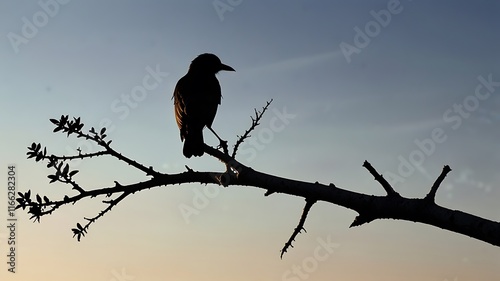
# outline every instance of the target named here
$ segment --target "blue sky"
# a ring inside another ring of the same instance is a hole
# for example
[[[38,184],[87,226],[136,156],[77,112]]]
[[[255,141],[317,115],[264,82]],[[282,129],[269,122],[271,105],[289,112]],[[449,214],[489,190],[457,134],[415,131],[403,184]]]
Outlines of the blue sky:
[[[65,114],[80,116],[87,127],[108,124],[114,148],[140,162],[166,173],[183,172],[185,164],[196,170],[223,170],[219,161],[207,157],[185,160],[173,114],[171,97],[176,81],[185,74],[191,60],[201,53],[212,52],[237,71],[218,74],[224,96],[213,127],[231,143],[248,128],[254,108],[261,108],[270,98],[274,100],[261,125],[240,152],[239,160],[255,169],[295,179],[333,183],[342,188],[382,196],[383,190],[361,166],[365,159],[391,179],[399,193],[411,197],[423,197],[446,163],[453,169],[437,193],[437,204],[495,220],[500,219],[499,190],[500,60],[500,3],[496,1],[276,1],[260,2],[239,0],[195,1],[113,1],[45,0],[37,1],[3,1],[0,5],[0,92],[1,166],[17,165],[19,188],[56,198],[70,192],[66,186],[48,186],[46,166],[25,159],[26,147],[34,141],[47,145],[50,153],[68,153],[80,146],[84,151],[96,148],[75,139],[52,133],[52,124],[47,120]],[[260,189],[241,187],[221,188],[194,184],[148,190],[127,199],[91,227],[88,237],[78,244],[71,236],[71,228],[85,216],[94,216],[102,206],[99,199],[62,208],[39,224],[31,224],[24,213],[18,212],[18,274],[8,274],[5,263],[0,272],[1,279],[16,280],[321,280],[492,280],[499,279],[500,253],[496,247],[430,226],[399,221],[378,221],[353,229],[348,228],[356,213],[321,202],[312,208],[306,226],[308,232],[299,236],[293,249],[280,261],[279,251],[297,224],[304,201],[284,195],[265,197]],[[78,164],[78,179],[87,189],[111,185],[115,179],[124,184],[144,180],[143,174],[111,159],[94,159]],[[187,218],[179,211],[202,197],[208,198],[198,213]],[[7,250],[5,229],[0,231],[1,253]],[[216,146],[216,139],[206,133],[206,142]],[[149,83],[146,92],[139,92],[146,78]],[[2,192],[0,207],[5,211],[6,199]],[[327,240],[333,248],[324,248]]]

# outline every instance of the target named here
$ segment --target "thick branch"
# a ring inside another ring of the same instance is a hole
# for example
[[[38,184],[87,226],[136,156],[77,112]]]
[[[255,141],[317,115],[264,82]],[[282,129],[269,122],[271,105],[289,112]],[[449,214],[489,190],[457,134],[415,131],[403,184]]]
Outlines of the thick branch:
[[[205,152],[219,159],[237,171],[237,177],[231,177],[227,185],[251,186],[264,189],[269,192],[281,193],[306,198],[315,198],[319,201],[324,201],[351,209],[366,216],[361,216],[363,220],[354,222],[353,226],[369,222],[378,219],[396,219],[423,223],[472,237],[496,246],[500,246],[500,223],[456,210],[452,210],[439,206],[424,199],[411,199],[398,196],[377,196],[363,194],[339,188],[332,184],[326,185],[288,179],[256,171],[242,164],[220,151],[206,145]],[[174,185],[191,182],[220,184],[220,178],[224,177],[226,173],[188,171],[180,174],[164,174],[158,175],[147,181],[124,186],[120,185],[86,192],[72,197],[67,197],[61,202],[68,203],[74,203],[86,197],[92,197],[119,192],[125,192],[134,193],[142,190],[165,185]],[[62,204],[58,201],[54,201],[55,206]]]
[[[206,147],[205,152],[223,161],[230,161],[232,166],[240,171],[238,177],[230,184],[258,187],[273,192],[287,194],[306,198],[313,197],[320,201],[328,202],[354,210],[361,214],[369,214],[370,220],[354,222],[353,226],[360,225],[378,219],[397,219],[423,223],[472,237],[496,246],[500,246],[500,223],[456,210],[452,210],[433,204],[429,204],[428,200],[422,199],[412,199],[399,196],[376,196],[363,194],[339,188],[332,184],[327,186],[317,183],[311,183],[284,178],[256,171],[224,155],[219,151]]]

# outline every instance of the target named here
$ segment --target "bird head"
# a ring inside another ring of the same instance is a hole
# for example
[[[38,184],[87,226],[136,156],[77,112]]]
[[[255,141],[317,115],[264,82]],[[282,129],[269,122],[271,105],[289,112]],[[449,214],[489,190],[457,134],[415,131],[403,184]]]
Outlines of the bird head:
[[[221,61],[216,55],[208,53],[200,55],[194,59],[191,63],[189,70],[195,72],[203,72],[213,74],[215,74],[222,70],[227,71],[236,71],[231,67],[222,63]]]

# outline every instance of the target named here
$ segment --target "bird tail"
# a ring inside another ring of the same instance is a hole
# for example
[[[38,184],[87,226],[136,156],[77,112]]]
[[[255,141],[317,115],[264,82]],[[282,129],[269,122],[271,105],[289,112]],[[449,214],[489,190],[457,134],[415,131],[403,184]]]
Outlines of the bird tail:
[[[192,156],[196,156],[198,157],[203,155],[204,153],[204,141],[203,137],[202,128],[201,129],[193,130],[189,130],[189,133],[187,133],[184,140],[183,153],[185,157],[189,158]]]

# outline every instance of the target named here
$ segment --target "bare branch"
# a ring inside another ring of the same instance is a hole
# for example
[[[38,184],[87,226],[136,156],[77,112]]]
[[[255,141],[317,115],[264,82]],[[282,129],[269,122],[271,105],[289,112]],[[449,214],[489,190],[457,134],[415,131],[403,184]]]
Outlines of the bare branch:
[[[88,221],[86,225],[82,227],[81,226],[80,224],[77,224],[77,228],[73,228],[72,230],[74,234],[73,237],[77,236],[77,240],[80,241],[81,237],[85,235],[90,225],[103,216],[108,212],[121,201],[129,195],[132,194],[129,192],[123,192],[119,197],[113,200],[102,201],[104,202],[102,203],[107,203],[109,205],[104,210],[100,211],[98,215],[92,218],[83,218]]]
[[[376,180],[380,183],[387,193],[388,196],[400,196],[385,179],[382,175],[377,172],[368,161],[365,160],[364,164],[363,162],[363,167],[364,167],[374,176],[375,180]]]
[[[92,153],[82,153],[81,154],[81,150],[79,150],[80,153],[77,155],[64,155],[60,156],[52,155],[50,156],[54,156],[55,159],[60,160],[66,161],[67,160],[81,159],[88,158],[96,157],[104,155],[108,155],[110,153],[107,151],[100,151]]]
[[[271,101],[268,101],[261,111],[256,111],[258,110],[254,109],[255,114],[255,118],[251,116],[252,123],[250,128],[246,130],[242,136],[236,136],[239,137],[234,146],[233,152],[231,156],[233,158],[235,158],[237,151],[239,147],[244,141],[247,138],[251,136],[250,133],[260,124],[259,122],[271,103],[272,103],[273,99],[269,100]]]
[[[285,244],[281,251],[281,253],[280,258],[284,257],[283,256],[287,251],[289,247],[293,247],[292,243],[295,239],[298,234],[302,231],[307,232],[304,227],[305,222],[310,209],[315,202],[316,204],[316,200],[312,199],[307,199],[306,197],[306,203],[304,207],[303,212],[300,219],[298,224],[288,241]]]
[[[445,165],[440,175],[436,180],[431,188],[430,192],[428,193],[424,199],[428,200],[433,203],[434,203],[436,193],[439,187],[446,176],[451,170],[451,168],[447,165]]]
[[[78,155],[66,156],[58,156],[52,155],[47,157],[45,148],[43,152],[41,150],[40,144],[36,145],[34,142],[30,148],[29,146],[28,158],[36,157],[37,161],[52,157],[57,160],[68,160],[88,158],[105,155],[110,155],[146,173],[146,175],[152,176],[160,174],[151,167],[147,167],[123,155],[112,149],[110,145],[112,141],[106,141],[106,128],[103,128],[98,132],[92,127],[87,134],[82,131],[84,124],[80,122],[80,118],[74,118],[71,121],[67,114],[66,116],[62,115],[60,120],[54,119],[50,119],[51,122],[56,125],[54,132],[61,131],[67,133],[67,135],[75,134],[77,138],[84,138],[91,141],[104,148],[106,150],[93,153],[82,154],[80,150]]]

